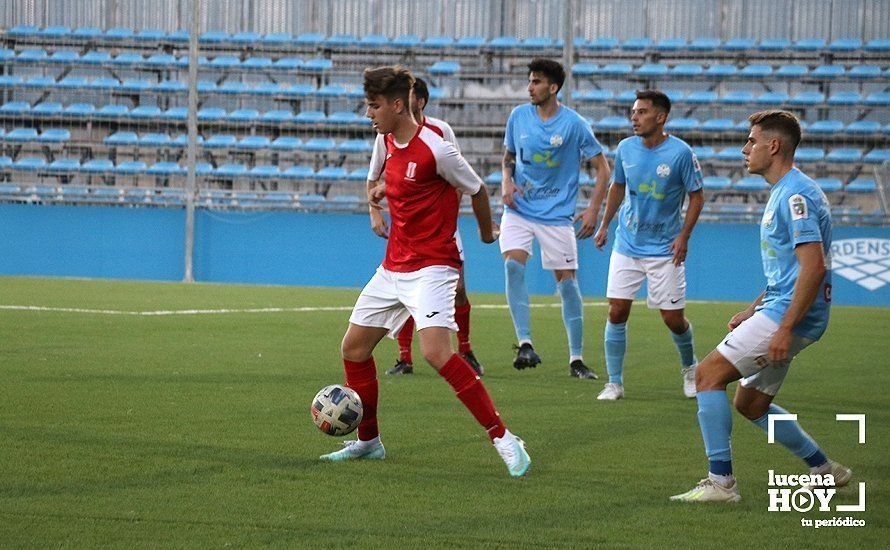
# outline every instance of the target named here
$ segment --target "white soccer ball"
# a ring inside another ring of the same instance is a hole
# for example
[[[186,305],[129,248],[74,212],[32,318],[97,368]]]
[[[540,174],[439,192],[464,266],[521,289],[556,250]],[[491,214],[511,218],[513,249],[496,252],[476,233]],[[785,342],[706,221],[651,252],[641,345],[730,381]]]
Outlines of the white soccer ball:
[[[312,400],[311,412],[315,425],[323,432],[332,436],[342,436],[350,433],[356,429],[361,421],[363,412],[363,407],[360,398],[356,392],[350,388],[334,384],[321,389]]]

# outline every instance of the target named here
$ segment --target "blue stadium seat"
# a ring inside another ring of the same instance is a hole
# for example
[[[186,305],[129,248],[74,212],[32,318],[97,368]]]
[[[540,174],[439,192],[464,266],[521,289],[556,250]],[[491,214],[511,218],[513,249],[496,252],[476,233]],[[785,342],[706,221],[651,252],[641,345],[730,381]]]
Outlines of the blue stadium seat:
[[[215,134],[206,139],[203,145],[205,149],[225,149],[234,148],[236,145],[238,140],[234,135],[220,134]]]
[[[648,76],[653,77],[666,75],[668,72],[668,68],[665,64],[649,63],[640,66],[635,72],[636,75],[641,76]]]
[[[739,71],[739,75],[748,78],[759,78],[757,79],[767,78],[772,75],[773,71],[772,67],[768,65],[754,64],[748,64]]]
[[[317,207],[326,202],[326,200],[324,196],[317,194],[306,194],[298,196],[298,201],[300,206],[309,208],[313,207]]]
[[[307,84],[294,84],[285,88],[281,93],[288,96],[301,97],[307,97],[315,94],[316,89],[314,86]]]
[[[488,47],[492,49],[507,49],[518,48],[520,43],[519,39],[514,36],[499,36],[494,38],[488,43]]]
[[[692,51],[703,52],[710,52],[718,50],[722,44],[720,39],[708,37],[700,37],[692,40],[689,44],[688,49]]]
[[[791,45],[790,40],[782,38],[775,38],[771,39],[762,39],[758,45],[758,50],[765,51],[784,51],[790,49]]]
[[[422,45],[424,48],[435,49],[447,48],[453,46],[455,41],[453,37],[447,36],[432,36],[427,38],[423,41]]]
[[[574,97],[580,101],[603,102],[613,99],[613,93],[609,90],[589,90],[585,92],[577,93]]]
[[[167,93],[186,92],[188,88],[185,82],[174,80],[166,80],[151,86],[151,90],[158,92]]]
[[[843,186],[841,180],[837,178],[817,178],[815,181],[822,190],[823,192],[828,193],[838,192],[842,190]]]
[[[861,40],[856,38],[840,38],[832,41],[829,45],[829,50],[835,52],[844,52],[855,51],[861,49],[863,45]]]
[[[17,160],[11,165],[14,170],[25,171],[38,171],[44,169],[47,163],[45,159],[41,157],[24,157]]]
[[[599,69],[598,65],[594,63],[575,63],[572,68],[572,74],[580,76],[587,76],[596,74]]]
[[[47,63],[56,64],[68,64],[77,63],[80,59],[80,55],[78,52],[69,50],[57,50],[45,60]]]
[[[885,149],[874,149],[866,154],[863,158],[864,162],[871,164],[881,164],[885,162],[890,161],[890,149],[883,148]]]
[[[825,101],[825,97],[822,93],[814,91],[804,91],[795,95],[790,99],[789,103],[793,105],[816,105]]]
[[[227,119],[232,121],[243,122],[248,122],[258,120],[260,119],[260,112],[255,109],[238,109],[233,111],[228,115]]]
[[[670,69],[669,74],[673,76],[680,76],[684,77],[691,76],[698,76],[704,74],[704,68],[698,64],[691,64],[688,63],[684,64],[680,64],[676,65]]]
[[[686,48],[687,44],[686,40],[681,38],[667,38],[656,41],[658,42],[655,45],[655,49],[659,51],[676,51],[681,50]]]
[[[847,73],[844,67],[840,65],[818,65],[809,75],[815,78],[830,79],[834,79],[842,77]]]
[[[263,113],[260,120],[267,122],[274,122],[278,123],[289,122],[294,120],[294,114],[289,110],[271,110]]]
[[[0,171],[6,170],[12,166],[13,162],[11,158],[7,156],[0,156]]]
[[[23,85],[27,88],[48,88],[55,87],[56,83],[55,78],[50,76],[39,76],[35,77],[32,77],[26,80]]]
[[[872,92],[865,98],[864,103],[867,105],[879,105],[881,106],[890,105],[890,92]]]
[[[37,139],[38,142],[43,143],[60,143],[68,141],[71,139],[71,134],[69,130],[63,129],[48,129],[43,131]]]
[[[728,51],[744,51],[753,49],[757,46],[757,42],[752,38],[735,38],[727,40],[722,46],[722,49]]]
[[[332,124],[354,124],[366,122],[364,118],[354,112],[348,111],[339,111],[331,113],[326,119],[325,122]]]
[[[370,48],[377,48],[389,45],[389,39],[385,35],[377,34],[370,34],[362,37],[359,41],[359,45]]]
[[[881,133],[882,127],[880,122],[862,120],[850,123],[846,128],[846,132],[850,134],[872,134]]]
[[[673,132],[694,131],[698,129],[700,124],[698,120],[694,118],[689,118],[680,117],[676,118],[668,118],[665,128]]]
[[[346,180],[348,176],[348,172],[345,168],[341,167],[328,166],[320,169],[315,175],[315,180],[331,181],[342,180]]]
[[[314,178],[315,173],[310,166],[297,165],[295,166],[290,166],[282,172],[282,176],[288,179],[303,180],[310,180]]]
[[[738,73],[738,69],[734,65],[720,64],[715,64],[708,67],[705,71],[705,76],[719,78],[734,76]]]
[[[703,178],[703,186],[705,190],[713,191],[730,189],[732,185],[732,181],[729,177],[717,176],[708,176]]]
[[[22,101],[13,101],[3,104],[0,108],[0,113],[16,115],[22,115],[31,111],[31,107],[30,103]]]
[[[80,162],[77,158],[60,157],[51,162],[46,168],[47,172],[61,173],[72,172],[77,172],[80,168]]]
[[[25,81],[21,76],[15,75],[0,75],[0,87],[14,87],[22,85]]]
[[[367,167],[361,167],[353,170],[349,172],[346,179],[350,181],[367,181],[369,170]]]
[[[162,41],[167,38],[167,34],[165,31],[158,29],[143,29],[134,35],[134,39],[138,41],[145,42],[149,42]]]
[[[188,115],[188,111],[187,107],[172,107],[163,112],[160,118],[166,120],[187,120]]]
[[[259,43],[266,45],[281,45],[288,44],[293,41],[293,36],[289,33],[269,33],[262,36]]]
[[[612,50],[618,48],[620,44],[618,39],[611,37],[596,37],[598,38],[593,38],[585,42],[584,49],[603,51],[606,50]]]
[[[633,70],[632,65],[625,63],[611,63],[603,66],[599,69],[599,74],[613,76],[626,76],[631,74]]]
[[[13,27],[6,32],[7,36],[11,37],[20,38],[30,37],[37,36],[39,32],[39,28],[35,26],[27,25],[18,25]]]
[[[879,38],[877,39],[873,39],[866,43],[864,47],[865,50],[871,52],[885,52],[890,51],[890,38]]]
[[[693,152],[699,160],[711,160],[716,156],[716,152],[712,146],[693,146]]]
[[[260,164],[255,166],[248,171],[248,176],[256,178],[274,178],[280,176],[280,171],[277,165]]]
[[[31,110],[31,114],[43,117],[60,116],[64,111],[62,104],[57,102],[43,102],[34,106]]]
[[[520,48],[528,50],[540,50],[554,47],[555,43],[552,39],[545,37],[528,37],[520,42]]]
[[[770,187],[765,180],[760,176],[748,176],[736,181],[733,185],[734,189],[742,191],[759,191],[768,189]]]
[[[824,49],[826,46],[826,40],[821,38],[804,38],[795,41],[792,46],[792,49],[798,51],[816,51]]]
[[[128,28],[112,28],[105,31],[104,35],[106,39],[115,40],[128,40],[133,39],[135,34],[133,30]]]
[[[94,90],[114,90],[120,88],[121,84],[116,78],[105,77],[101,77],[88,82],[87,88]]]
[[[862,96],[858,92],[852,91],[840,91],[834,93],[828,98],[827,103],[830,105],[855,105],[862,102]]]
[[[311,138],[302,145],[302,149],[307,151],[316,152],[333,151],[336,147],[336,143],[334,139],[328,138]]]
[[[113,172],[115,167],[113,162],[108,159],[91,159],[81,165],[80,170],[82,172],[90,174],[100,174]]]
[[[302,111],[295,116],[294,121],[298,123],[309,124],[317,124],[325,122],[326,117],[323,111],[312,110],[310,111]]]
[[[153,84],[149,80],[143,79],[124,79],[121,83],[120,88],[122,91],[133,92],[141,92],[149,90]]]
[[[196,176],[207,176],[212,174],[214,169],[212,164],[208,162],[196,162],[195,167],[195,172]]]
[[[313,72],[321,72],[329,70],[333,67],[333,62],[329,59],[317,58],[315,59],[311,59],[304,62],[302,68],[303,70]]]
[[[271,58],[263,57],[250,57],[241,62],[241,68],[245,70],[265,70],[270,68],[273,66],[273,62]]]
[[[238,141],[236,145],[236,149],[256,150],[269,148],[271,141],[269,137],[255,135],[253,136],[247,136]]]
[[[160,108],[156,106],[146,106],[144,105],[133,108],[129,113],[130,118],[139,119],[147,119],[160,118],[162,112]]]
[[[726,161],[737,162],[742,161],[744,157],[741,152],[741,148],[736,146],[732,146],[730,147],[726,147],[718,151],[716,155],[715,154],[715,159],[721,161]]]
[[[848,164],[861,162],[862,158],[862,154],[861,150],[852,148],[843,148],[839,149],[834,149],[828,152],[825,158],[826,162]]]
[[[602,130],[627,130],[632,128],[630,121],[627,117],[619,116],[608,116],[601,119],[595,123],[595,128]]]
[[[737,90],[728,92],[720,97],[718,101],[724,104],[744,104],[754,102],[754,94],[749,91],[743,91]]]
[[[652,40],[648,38],[644,37],[633,37],[628,39],[621,42],[621,49],[628,50],[637,51],[644,50],[648,49],[652,47]]]
[[[276,95],[282,92],[284,88],[281,84],[273,82],[263,82],[255,85],[251,88],[250,93],[258,95]]]
[[[197,115],[197,119],[200,121],[211,121],[222,120],[226,115],[226,111],[221,108],[208,108],[210,107],[198,110]]]
[[[156,147],[161,148],[170,146],[172,139],[167,133],[147,133],[140,136],[138,144],[139,146],[148,147]]]
[[[283,136],[275,139],[270,143],[270,148],[276,150],[296,150],[300,148],[303,142],[300,138]]]
[[[73,30],[71,34],[71,38],[79,40],[93,40],[97,39],[101,37],[103,33],[102,29],[97,27],[80,27]]]
[[[33,128],[14,128],[7,133],[4,138],[5,141],[19,143],[36,141],[38,136],[38,131]]]
[[[179,163],[163,161],[164,162],[157,162],[147,169],[146,173],[150,175],[166,176],[177,175],[185,175],[186,169],[178,164]]]
[[[797,149],[795,152],[795,161],[806,163],[818,162],[823,160],[825,155],[823,150],[821,148],[803,147]]]
[[[844,128],[843,122],[836,120],[821,120],[812,123],[807,127],[807,132],[814,134],[838,134],[843,132]]]
[[[485,38],[480,36],[469,36],[467,37],[462,37],[457,40],[455,44],[455,48],[466,49],[478,49],[482,47],[486,44]]]
[[[707,132],[720,132],[733,131],[735,128],[735,124],[732,119],[722,118],[717,118],[713,119],[706,120],[701,126],[700,129]]]
[[[283,57],[273,62],[273,67],[277,69],[290,70],[298,70],[302,69],[304,62],[301,58],[293,57]]]
[[[303,33],[295,37],[293,41],[294,44],[300,46],[318,46],[322,44],[325,38],[325,35],[317,33]]]
[[[67,76],[56,83],[56,87],[62,89],[82,89],[87,87],[88,83],[87,79],[80,77],[71,76]]]
[[[617,95],[615,99],[619,102],[624,103],[633,103],[636,98],[636,90],[632,89],[628,90],[624,90]]]
[[[692,91],[684,99],[685,103],[701,104],[716,103],[719,98],[717,93],[713,91]]]
[[[344,86],[331,84],[327,84],[316,90],[316,96],[327,98],[341,98],[346,97],[348,93],[348,89]]]
[[[247,167],[240,164],[224,164],[219,166],[213,171],[213,175],[220,177],[234,178],[246,175],[247,171]]]
[[[124,161],[117,164],[114,169],[115,173],[123,175],[133,175],[145,173],[148,167],[146,163],[141,161]]]
[[[38,32],[38,36],[43,37],[41,38],[56,39],[63,38],[69,36],[71,32],[70,28],[66,26],[56,25],[51,25],[53,26],[48,26]]]
[[[881,78],[881,68],[876,65],[858,65],[853,67],[848,71],[847,75],[852,78],[864,79]]]
[[[336,150],[340,152],[348,153],[353,152],[370,152],[372,148],[370,141],[359,139],[347,139],[337,145]]]
[[[139,137],[135,132],[123,131],[118,131],[104,138],[103,142],[107,145],[124,146],[133,146],[137,145]]]
[[[876,190],[876,184],[874,179],[866,178],[857,178],[845,186],[844,190],[853,193],[874,193]]]
[[[221,69],[232,69],[240,66],[241,62],[239,58],[231,56],[217,56],[210,60],[208,65],[210,68]]]
[[[19,53],[16,58],[21,63],[41,63],[45,62],[48,56],[46,51],[42,49],[26,49]]]
[[[204,33],[199,36],[199,42],[210,43],[224,43],[230,41],[231,37],[227,32],[219,30],[211,30]]]
[[[460,71],[461,67],[459,62],[454,61],[440,60],[429,67],[428,72],[432,75],[452,75]]]
[[[800,78],[806,76],[809,72],[808,66],[795,64],[781,65],[774,73],[775,77],[788,78]]]
[[[112,58],[109,53],[101,51],[88,51],[81,56],[79,63],[93,65],[104,65],[112,63]]]
[[[787,103],[790,99],[789,95],[785,92],[781,91],[768,91],[756,97],[755,103],[763,105],[779,105]]]
[[[177,58],[175,64],[177,67],[186,68],[189,66],[189,55],[184,55]],[[209,66],[210,62],[208,58],[204,56],[198,56],[198,63],[199,67]]]
[[[65,108],[63,114],[67,116],[76,117],[92,117],[97,108],[92,104],[84,103],[73,103]]]
[[[188,143],[188,134],[180,134],[170,142],[170,147],[183,148],[187,147]],[[196,140],[198,144],[203,145],[204,141],[204,137],[199,134]]]
[[[249,87],[246,83],[239,81],[228,81],[217,85],[217,92],[224,94],[234,94],[238,95],[248,93]]]
[[[420,45],[421,41],[420,36],[412,34],[403,34],[397,36],[390,41],[390,46],[398,48],[412,48]]]
[[[258,43],[261,39],[261,34],[256,32],[250,31],[241,31],[243,32],[238,32],[232,35],[229,40],[231,43],[241,45],[248,45]]]

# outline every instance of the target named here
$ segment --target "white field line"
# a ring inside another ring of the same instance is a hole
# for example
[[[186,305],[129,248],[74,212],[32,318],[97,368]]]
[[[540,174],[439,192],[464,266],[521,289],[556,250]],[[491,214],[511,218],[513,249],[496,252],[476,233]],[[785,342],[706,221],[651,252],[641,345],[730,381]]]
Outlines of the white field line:
[[[194,315],[242,314],[251,313],[293,313],[316,312],[335,312],[352,311],[353,306],[330,306],[279,308],[273,307],[264,308],[220,309],[157,310],[153,311],[137,311],[55,307],[14,305],[0,305],[0,311],[17,311],[94,314],[103,315],[136,316],[161,316]],[[509,308],[506,304],[475,304],[471,307],[475,309],[504,310]],[[534,303],[529,305],[530,308],[556,308],[561,307],[561,303]],[[605,302],[585,302],[583,307],[604,307],[609,305]],[[687,303],[697,303],[702,304],[715,303],[710,301],[687,301]]]

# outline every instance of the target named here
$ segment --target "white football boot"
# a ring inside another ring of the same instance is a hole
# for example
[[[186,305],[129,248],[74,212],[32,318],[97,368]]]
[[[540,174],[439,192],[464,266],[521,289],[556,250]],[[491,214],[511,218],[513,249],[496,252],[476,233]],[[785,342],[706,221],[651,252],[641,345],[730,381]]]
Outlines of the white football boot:
[[[371,441],[350,441],[344,442],[344,448],[340,450],[320,456],[319,459],[325,461],[362,460],[381,460],[385,458],[385,450],[378,437]]]
[[[597,400],[615,401],[624,397],[624,390],[622,384],[609,382],[605,384],[604,389],[597,395]]]
[[[683,379],[683,389],[684,395],[688,398],[695,398],[697,393],[696,388],[696,373],[697,363],[689,367],[683,368],[681,371]]]
[[[734,479],[731,486],[725,487],[708,477],[699,482],[694,488],[684,493],[669,497],[671,501],[694,502],[737,502],[741,500],[741,496],[738,487],[738,483]]]
[[[837,488],[846,486],[852,478],[853,473],[851,469],[846,467],[839,463],[829,459],[826,467],[813,469],[811,470],[811,474],[818,474],[822,475],[831,474],[834,479],[834,485],[830,487],[824,487],[813,484],[805,485],[804,489],[811,491],[816,488]]]
[[[526,473],[530,466],[531,461],[529,456],[525,449],[524,441],[507,430],[502,438],[494,438],[493,443],[497,451],[507,466],[511,476],[516,477],[522,476]]]

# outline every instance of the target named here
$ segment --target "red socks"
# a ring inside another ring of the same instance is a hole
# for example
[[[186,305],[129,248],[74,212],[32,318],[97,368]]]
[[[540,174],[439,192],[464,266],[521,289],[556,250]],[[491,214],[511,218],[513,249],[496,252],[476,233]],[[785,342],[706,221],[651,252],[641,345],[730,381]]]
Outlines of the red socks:
[[[503,437],[506,429],[486,389],[473,370],[465,360],[457,354],[454,354],[438,373],[452,386],[460,400],[486,430],[491,439]]]
[[[397,336],[399,347],[399,360],[404,361],[410,364],[413,364],[411,352],[411,348],[415,324],[413,317],[409,317],[407,321],[399,332]]]
[[[344,359],[344,363],[346,379],[346,385],[357,392],[362,402],[363,408],[363,414],[361,422],[358,428],[358,438],[363,441],[370,441],[379,435],[377,419],[378,391],[378,383],[375,363],[373,357],[363,362],[354,362]]]
[[[471,306],[468,300],[464,305],[455,307],[455,320],[458,327],[458,353],[463,354],[471,352],[470,337],[470,314]]]

